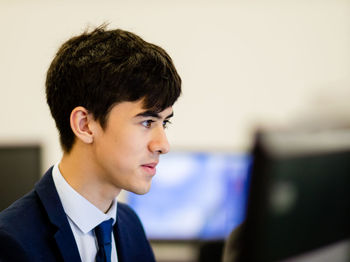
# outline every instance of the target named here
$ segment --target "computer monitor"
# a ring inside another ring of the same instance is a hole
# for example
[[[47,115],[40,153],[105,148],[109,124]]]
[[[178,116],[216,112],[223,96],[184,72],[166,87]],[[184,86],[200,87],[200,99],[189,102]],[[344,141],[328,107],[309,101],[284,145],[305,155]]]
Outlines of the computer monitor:
[[[347,241],[350,237],[350,130],[320,130],[268,131],[261,132],[257,135],[256,144],[253,154],[254,162],[252,169],[251,181],[246,220],[241,232],[238,256],[237,261],[281,261],[286,259],[297,258],[310,252],[315,252],[328,247],[333,244]],[[343,250],[343,254],[337,254],[338,259],[330,258],[321,261],[350,261],[350,253],[346,254],[349,250]],[[305,261],[320,261],[309,258]]]
[[[14,145],[0,145],[0,211],[7,207],[16,200],[32,189],[35,183],[40,179],[41,173],[41,149],[39,145],[25,145],[18,144]]]
[[[128,194],[127,201],[137,213],[142,220],[147,236],[152,240],[187,240],[204,240],[225,239],[232,229],[244,220],[247,194],[248,177],[251,160],[250,155],[219,152],[205,152],[177,151],[163,155],[157,168],[157,174],[153,179],[150,191],[145,195],[139,196],[132,193]]]

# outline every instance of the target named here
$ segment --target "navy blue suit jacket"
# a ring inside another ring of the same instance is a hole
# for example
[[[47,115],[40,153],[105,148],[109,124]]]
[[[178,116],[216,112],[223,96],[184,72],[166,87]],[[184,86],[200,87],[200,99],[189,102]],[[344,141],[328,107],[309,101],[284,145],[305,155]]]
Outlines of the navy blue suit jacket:
[[[9,261],[14,262],[18,261],[23,262],[42,261],[48,262],[55,261],[76,262],[81,261],[78,249],[71,229],[53,181],[52,174],[52,168],[50,168],[43,177],[36,185],[34,189],[26,195],[12,204],[11,206],[0,213],[0,261],[5,262]],[[123,203],[118,203],[117,219],[113,229],[115,238],[118,257],[119,262],[151,262],[155,261],[152,249],[146,237],[141,223],[139,219],[132,209]]]

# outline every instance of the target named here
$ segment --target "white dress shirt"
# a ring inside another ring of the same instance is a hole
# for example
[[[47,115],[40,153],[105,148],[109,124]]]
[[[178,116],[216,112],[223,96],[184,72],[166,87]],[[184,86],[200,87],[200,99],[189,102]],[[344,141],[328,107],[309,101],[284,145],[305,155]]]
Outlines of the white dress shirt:
[[[83,262],[94,262],[98,248],[97,240],[93,229],[102,222],[111,218],[113,219],[113,226],[116,222],[117,204],[117,198],[113,201],[112,205],[106,214],[101,211],[95,206],[71,187],[61,174],[57,163],[53,168],[52,172],[54,183],[66,214],[76,242],[79,250],[80,257]],[[116,262],[118,261],[114,237],[112,233],[112,244],[111,261]]]

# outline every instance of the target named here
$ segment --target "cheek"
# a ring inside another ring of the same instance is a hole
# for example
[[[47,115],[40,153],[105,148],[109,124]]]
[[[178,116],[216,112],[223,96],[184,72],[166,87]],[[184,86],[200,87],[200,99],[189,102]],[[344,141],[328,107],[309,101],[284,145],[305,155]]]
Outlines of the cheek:
[[[145,130],[141,130],[135,129],[137,130],[130,130],[127,132],[120,134],[119,140],[118,141],[118,145],[125,153],[128,152],[131,154],[133,153],[144,152],[147,147],[148,143],[148,137],[146,132],[142,132]]]
[[[144,130],[137,128],[123,128],[125,129],[113,130],[108,130],[113,132],[106,133],[96,141],[96,153],[98,158],[105,158],[105,160],[110,159],[107,161],[113,161],[116,165],[120,165],[124,166],[128,163],[144,161],[145,156],[144,156],[148,149],[148,138],[147,134]]]
[[[116,152],[118,155],[120,160],[125,162],[132,163],[130,162],[140,161],[142,157],[145,153],[145,146],[143,142],[134,138],[135,139],[126,139],[117,144]]]

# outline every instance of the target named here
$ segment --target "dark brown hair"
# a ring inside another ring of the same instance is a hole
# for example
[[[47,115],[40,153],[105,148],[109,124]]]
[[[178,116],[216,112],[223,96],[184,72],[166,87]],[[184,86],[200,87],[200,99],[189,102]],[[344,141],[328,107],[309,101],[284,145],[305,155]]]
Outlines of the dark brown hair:
[[[58,51],[47,72],[46,85],[46,92],[47,102],[60,134],[60,141],[64,151],[68,152],[72,149],[75,139],[74,134],[70,126],[70,115],[73,109],[78,106],[84,106],[104,128],[111,108],[118,103],[126,101],[136,101],[144,98],[144,108],[159,112],[174,104],[181,92],[181,80],[169,55],[160,47],[145,41],[133,33],[118,29],[114,30],[105,30],[105,25],[90,32],[86,32],[65,42]]]

